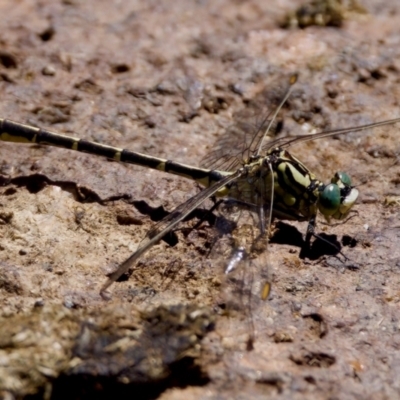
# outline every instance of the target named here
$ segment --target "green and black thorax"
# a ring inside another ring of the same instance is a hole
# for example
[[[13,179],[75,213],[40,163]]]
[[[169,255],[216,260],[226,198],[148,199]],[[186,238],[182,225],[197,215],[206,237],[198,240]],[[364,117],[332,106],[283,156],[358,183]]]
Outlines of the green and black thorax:
[[[318,210],[329,220],[330,218],[341,219],[347,215],[358,196],[358,191],[353,187],[347,174],[337,172],[330,183],[326,185],[316,178],[314,174],[301,162],[286,150],[279,148],[274,148],[268,152],[266,156],[254,158],[245,167],[247,173],[231,184],[228,196],[245,203],[268,208],[272,200],[274,217],[291,220],[309,220],[315,217]]]

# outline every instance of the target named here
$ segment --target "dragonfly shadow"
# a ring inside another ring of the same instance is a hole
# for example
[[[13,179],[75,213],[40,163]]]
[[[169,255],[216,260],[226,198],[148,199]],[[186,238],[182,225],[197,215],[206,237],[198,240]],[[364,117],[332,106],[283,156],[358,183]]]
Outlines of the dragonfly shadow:
[[[316,260],[324,256],[337,256],[341,251],[341,245],[337,238],[337,235],[328,235],[324,233],[318,235],[309,247],[305,244],[300,253],[299,257],[303,259],[307,258],[311,260]]]
[[[328,235],[324,233],[318,234],[312,242],[311,244],[307,244],[304,239],[303,234],[295,227],[280,220],[275,226],[276,229],[270,239],[270,243],[285,244],[298,247],[301,249],[299,256],[302,259],[307,258],[311,260],[316,260],[326,255],[334,256],[340,253],[341,249],[341,245],[336,235]]]
[[[285,222],[280,221],[275,224],[275,229],[273,235],[270,239],[270,243],[285,244],[294,246],[302,248],[304,246],[305,242],[302,235],[297,228],[291,225],[285,223]]]

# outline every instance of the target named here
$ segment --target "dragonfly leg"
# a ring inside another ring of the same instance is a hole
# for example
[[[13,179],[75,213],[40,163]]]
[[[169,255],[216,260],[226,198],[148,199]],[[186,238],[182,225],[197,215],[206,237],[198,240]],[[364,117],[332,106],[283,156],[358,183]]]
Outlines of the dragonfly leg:
[[[311,237],[316,237],[315,231],[316,219],[316,215],[313,215],[309,220],[307,227],[306,235],[305,240],[300,252],[300,258],[305,258],[310,254],[311,248]]]
[[[305,247],[310,248],[310,245],[311,237],[316,237],[315,231],[316,219],[316,215],[313,215],[310,219],[308,223],[306,234],[305,243]]]
[[[300,253],[300,258],[304,258],[310,255],[311,249],[311,237],[321,241],[327,244],[332,248],[346,260],[348,260],[345,254],[341,251],[341,247],[323,237],[315,233],[316,219],[316,215],[310,218],[307,228],[306,236],[305,241]]]
[[[195,230],[200,227],[201,224],[205,221],[209,219],[209,218],[212,214],[220,205],[223,201],[222,198],[221,200],[215,201],[213,206],[205,212],[205,213],[193,227],[191,230]]]

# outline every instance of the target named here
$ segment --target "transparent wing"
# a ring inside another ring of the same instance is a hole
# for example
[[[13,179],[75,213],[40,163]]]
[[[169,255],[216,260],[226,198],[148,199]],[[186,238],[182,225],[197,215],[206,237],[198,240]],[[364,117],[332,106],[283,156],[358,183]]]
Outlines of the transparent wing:
[[[269,113],[263,121],[253,122],[240,121],[226,130],[226,131],[215,144],[214,150],[210,152],[201,162],[201,167],[222,171],[235,171],[247,162],[256,151],[269,124],[269,119],[270,115]],[[270,128],[270,134],[274,135],[277,127],[276,123]]]
[[[367,130],[382,126],[389,125],[400,122],[400,118],[397,118],[388,120],[359,126],[329,130],[321,132],[314,134],[309,134],[292,138],[283,137],[268,142],[262,147],[263,153],[267,153],[271,150],[277,147],[284,149],[292,146],[299,143],[314,140],[346,134],[352,132],[358,132]]]
[[[226,310],[232,311],[241,310],[245,320],[245,334],[247,338],[246,348],[250,349],[256,335],[254,322],[255,314],[258,313],[260,303],[268,297],[271,285],[271,277],[269,265],[268,244],[268,239],[272,217],[274,192],[274,176],[270,165],[270,171],[269,178],[264,176],[263,181],[267,181],[256,204],[249,204],[239,200],[226,200],[219,209],[219,216],[215,225],[217,235],[211,256],[214,260],[213,264],[218,266],[222,277],[223,287],[222,294]],[[240,178],[232,184],[241,185]]]
[[[236,116],[238,122],[227,129],[220,139],[215,143],[214,148],[201,162],[201,167],[217,170],[230,171],[234,171],[248,162],[253,157],[259,154],[263,143],[266,137],[274,137],[280,125],[277,121],[277,114],[287,98],[291,88],[298,77],[294,75],[284,87],[278,86],[271,90],[267,99],[263,97],[264,107],[273,110],[264,114],[258,105],[261,99],[256,100],[239,115]]]
[[[128,271],[143,254],[159,241],[168,233],[174,229],[181,221],[208,198],[212,196],[222,188],[239,178],[243,173],[242,169],[237,171],[237,172],[224,178],[220,181],[215,183],[209,187],[204,189],[200,192],[179,206],[161,221],[152,229],[148,231],[145,238],[141,243],[138,249],[116,269],[102,287],[99,293],[103,294],[112,283],[119,279],[119,277]]]

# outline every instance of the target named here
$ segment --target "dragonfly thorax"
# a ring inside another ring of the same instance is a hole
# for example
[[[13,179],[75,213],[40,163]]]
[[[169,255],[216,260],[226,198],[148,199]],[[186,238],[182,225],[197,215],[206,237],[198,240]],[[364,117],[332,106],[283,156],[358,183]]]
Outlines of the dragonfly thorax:
[[[343,219],[348,213],[358,197],[358,190],[354,188],[348,175],[344,173],[336,173],[329,184],[325,185],[302,163],[287,151],[277,148],[272,150],[264,157],[255,158],[254,161],[245,166],[246,173],[229,187],[229,197],[250,205],[267,209],[273,200],[273,214],[280,219],[299,220],[310,220],[320,211],[325,218]]]

